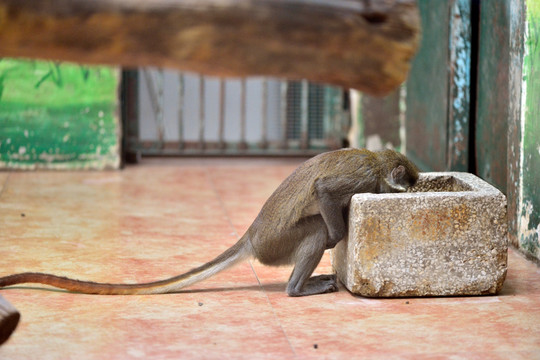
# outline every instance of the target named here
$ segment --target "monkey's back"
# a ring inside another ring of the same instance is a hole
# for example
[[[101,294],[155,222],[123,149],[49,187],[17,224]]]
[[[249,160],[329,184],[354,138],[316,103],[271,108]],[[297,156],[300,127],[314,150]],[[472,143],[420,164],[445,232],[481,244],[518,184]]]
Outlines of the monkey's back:
[[[283,181],[265,203],[257,217],[247,232],[255,257],[263,263],[270,265],[277,265],[290,263],[298,245],[306,237],[306,232],[317,231],[327,231],[324,221],[319,212],[315,185],[317,181],[324,177],[329,177],[339,179],[346,179],[349,183],[358,177],[366,168],[366,159],[368,163],[375,154],[367,150],[353,149],[343,149],[320,154],[304,162],[290,175]]]

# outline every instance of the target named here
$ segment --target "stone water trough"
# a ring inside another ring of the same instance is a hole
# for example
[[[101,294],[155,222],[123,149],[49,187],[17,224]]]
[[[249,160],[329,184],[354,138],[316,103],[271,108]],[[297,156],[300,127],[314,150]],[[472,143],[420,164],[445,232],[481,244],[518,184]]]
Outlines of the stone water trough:
[[[472,174],[455,172],[422,173],[417,184],[406,193],[386,194],[358,194],[353,196],[350,208],[348,238],[338,243],[332,254],[332,263],[339,280],[353,293],[369,297],[442,296],[495,294],[501,289],[507,272],[507,223],[506,198],[499,190]]]

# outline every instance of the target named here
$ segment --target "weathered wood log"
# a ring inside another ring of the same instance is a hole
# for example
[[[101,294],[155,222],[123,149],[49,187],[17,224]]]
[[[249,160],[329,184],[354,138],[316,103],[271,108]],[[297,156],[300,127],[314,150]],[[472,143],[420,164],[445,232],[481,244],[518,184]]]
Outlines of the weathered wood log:
[[[238,76],[261,75],[297,79],[302,78],[357,89],[375,95],[387,94],[405,80],[411,61],[419,42],[420,22],[415,0],[162,0],[0,0],[0,57],[17,57],[44,58],[86,63],[117,64],[129,67],[150,65],[174,68],[219,76]]]
[[[4,343],[10,336],[14,331],[20,319],[20,315],[16,308],[15,308],[6,300],[0,295],[0,345]]]

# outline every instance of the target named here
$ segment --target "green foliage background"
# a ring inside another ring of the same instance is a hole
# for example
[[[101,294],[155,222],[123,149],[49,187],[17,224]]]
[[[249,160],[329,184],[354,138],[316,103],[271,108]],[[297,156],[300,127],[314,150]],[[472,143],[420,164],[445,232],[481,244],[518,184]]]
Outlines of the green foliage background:
[[[119,164],[119,141],[118,96],[119,72],[116,68],[88,66],[46,61],[5,59],[0,59],[0,167],[29,169],[40,168],[66,169],[89,168],[117,168]]]

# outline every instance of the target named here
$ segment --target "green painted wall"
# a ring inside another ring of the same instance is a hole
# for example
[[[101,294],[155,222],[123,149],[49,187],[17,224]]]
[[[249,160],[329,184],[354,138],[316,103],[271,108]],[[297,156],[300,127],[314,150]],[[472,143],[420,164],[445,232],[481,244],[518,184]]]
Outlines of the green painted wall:
[[[48,61],[19,60],[0,58],[0,168],[34,169],[38,168],[61,169],[95,169],[118,168],[120,163],[120,136],[118,91],[119,81],[119,70],[108,67],[93,67]]]
[[[526,0],[526,28],[524,44],[522,103],[522,150],[521,199],[521,214],[519,230],[519,245],[524,251],[540,260],[540,246],[539,242],[540,234],[540,114],[540,0]]]

